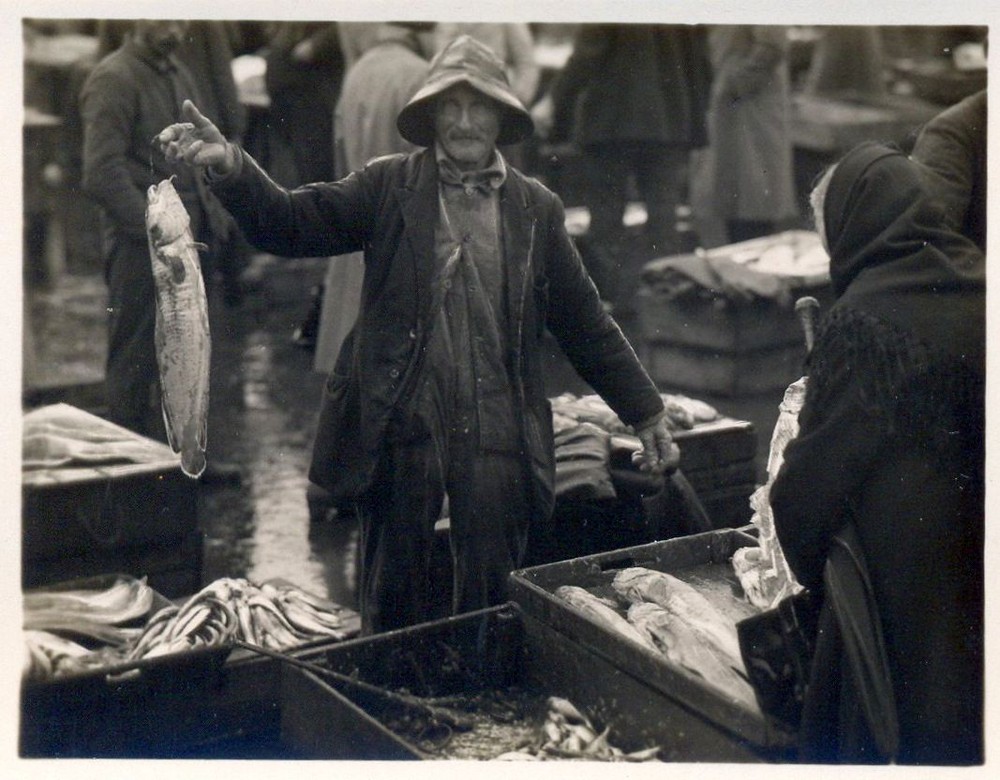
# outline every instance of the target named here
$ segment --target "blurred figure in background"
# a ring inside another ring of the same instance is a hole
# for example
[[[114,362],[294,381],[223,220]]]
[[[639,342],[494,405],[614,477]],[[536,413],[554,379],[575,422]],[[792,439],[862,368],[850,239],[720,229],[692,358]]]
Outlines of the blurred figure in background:
[[[345,68],[338,27],[334,22],[295,22],[276,22],[266,52],[265,86],[270,99],[268,120],[291,158],[291,165],[281,165],[281,156],[272,161],[269,172],[276,181],[291,188],[308,182],[332,180],[334,175],[333,149],[334,145],[333,113],[339,95]],[[311,298],[304,318],[292,335],[292,342],[308,350],[315,350],[323,291],[322,284],[310,290]]]
[[[711,26],[708,35],[714,76],[708,117],[709,147],[696,155],[692,183],[692,207],[702,245],[707,248],[775,233],[796,218],[798,211],[795,188],[790,121],[790,91],[787,64],[788,42],[784,26]]]
[[[808,94],[864,98],[875,101],[886,96],[887,88],[885,73],[886,58],[880,29],[875,26],[820,26],[820,34],[803,86],[803,91]]]
[[[344,63],[337,24],[329,22],[275,22],[273,34],[266,51],[265,87],[271,100],[269,114],[271,123],[292,154],[294,171],[280,172],[276,180],[287,186],[296,186],[308,182],[333,179],[333,160],[331,140],[333,136],[333,113],[344,73]]]
[[[347,71],[334,116],[335,169],[338,179],[358,170],[375,157],[414,150],[414,145],[402,137],[396,127],[396,117],[424,81],[428,68],[427,50],[419,38],[432,30],[433,24],[413,22],[381,23],[367,35],[369,47]],[[313,369],[327,374],[332,370],[341,346],[357,317],[363,274],[363,253],[358,252],[329,263],[325,281]]]
[[[80,99],[83,133],[82,187],[103,209],[105,276],[109,291],[108,354],[106,372],[108,419],[140,434],[165,440],[159,397],[159,377],[154,348],[155,296],[145,223],[146,191],[149,186],[171,176],[191,219],[192,231],[198,241],[216,247],[215,237],[231,223],[222,207],[189,167],[170,164],[160,155],[151,153],[150,142],[164,126],[178,120],[183,99],[202,96],[195,77],[177,55],[188,31],[188,22],[173,20],[138,20],[119,48],[98,63],[85,82]],[[212,280],[213,256],[211,251],[200,255],[206,284]]]
[[[928,170],[928,185],[934,195],[940,199],[948,227],[966,236],[985,252],[986,238],[987,146],[987,91],[981,90],[942,112],[927,123],[918,136],[911,157],[924,164]]]
[[[571,134],[582,150],[587,187],[586,201],[590,214],[588,241],[589,268],[603,299],[616,307],[616,317],[629,316],[643,264],[654,257],[680,252],[681,242],[676,230],[676,210],[685,193],[689,152],[707,143],[705,120],[711,74],[703,29],[681,25],[583,24],[576,37],[572,54],[544,97],[531,110],[540,134],[558,139]],[[626,257],[622,247],[624,237],[623,216],[629,195],[630,175],[646,208],[645,246],[638,257]]]

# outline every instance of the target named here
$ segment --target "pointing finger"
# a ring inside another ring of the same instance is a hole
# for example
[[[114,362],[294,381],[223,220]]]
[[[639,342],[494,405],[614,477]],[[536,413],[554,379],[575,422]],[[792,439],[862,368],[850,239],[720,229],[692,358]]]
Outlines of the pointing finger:
[[[182,105],[182,112],[185,118],[200,129],[212,126],[212,122],[202,114],[190,99],[185,99]]]

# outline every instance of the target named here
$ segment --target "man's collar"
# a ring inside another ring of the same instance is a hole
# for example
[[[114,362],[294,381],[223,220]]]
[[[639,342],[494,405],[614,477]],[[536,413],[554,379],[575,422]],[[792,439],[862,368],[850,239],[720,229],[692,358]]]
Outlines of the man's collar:
[[[506,180],[507,174],[507,165],[499,150],[494,149],[492,160],[485,168],[469,171],[461,171],[453,160],[446,154],[440,143],[435,143],[435,153],[440,179],[446,184],[462,187],[468,190],[480,189],[487,193],[490,187],[495,190],[500,188]]]

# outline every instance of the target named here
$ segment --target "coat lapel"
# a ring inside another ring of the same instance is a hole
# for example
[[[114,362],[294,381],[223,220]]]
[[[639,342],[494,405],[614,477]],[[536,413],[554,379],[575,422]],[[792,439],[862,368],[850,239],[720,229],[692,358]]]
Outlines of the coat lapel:
[[[525,307],[533,286],[534,262],[537,222],[535,211],[528,202],[526,189],[517,174],[509,169],[507,181],[501,191],[501,216],[503,233],[504,257],[507,291],[508,321],[514,330],[511,334],[513,347],[519,351],[522,343],[522,328],[524,324]]]
[[[414,159],[413,169],[409,173],[404,184],[398,191],[404,223],[404,240],[408,242],[410,256],[414,265],[420,320],[425,315],[430,298],[430,287],[438,262],[434,249],[435,243],[434,235],[438,220],[438,177],[432,151],[428,150]]]

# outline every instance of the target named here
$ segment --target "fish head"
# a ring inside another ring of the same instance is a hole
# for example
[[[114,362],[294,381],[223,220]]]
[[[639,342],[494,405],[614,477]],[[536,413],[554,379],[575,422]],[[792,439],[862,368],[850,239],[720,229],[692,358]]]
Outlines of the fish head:
[[[151,185],[147,191],[146,226],[151,240],[157,245],[168,244],[182,237],[189,228],[190,218],[170,178],[162,180],[159,184]]]

